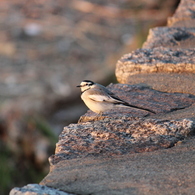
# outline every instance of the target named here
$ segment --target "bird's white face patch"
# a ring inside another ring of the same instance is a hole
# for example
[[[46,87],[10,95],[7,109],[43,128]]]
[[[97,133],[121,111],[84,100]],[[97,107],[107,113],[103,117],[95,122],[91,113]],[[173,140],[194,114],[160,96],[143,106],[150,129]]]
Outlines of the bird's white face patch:
[[[83,81],[80,83],[80,87],[82,92],[93,87],[94,83],[90,81]]]

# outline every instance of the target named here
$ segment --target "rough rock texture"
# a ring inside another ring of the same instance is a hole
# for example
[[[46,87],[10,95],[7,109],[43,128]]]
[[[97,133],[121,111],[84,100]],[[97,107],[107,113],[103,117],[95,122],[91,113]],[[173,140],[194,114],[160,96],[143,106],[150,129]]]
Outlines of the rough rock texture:
[[[124,55],[118,62],[117,64],[116,71],[116,75],[119,82],[123,83],[127,83],[127,80],[131,75],[149,73],[165,73],[163,72],[172,73],[195,73],[195,49],[177,49],[173,50],[168,48],[159,47],[161,48],[145,49],[139,49],[129,54]]]
[[[169,27],[159,27],[150,29],[149,34],[147,40],[144,44],[142,49],[139,49],[129,54],[124,55],[117,63],[116,74],[117,79],[119,82],[132,84],[143,83],[150,86],[155,89],[167,92],[171,92],[188,93],[195,94],[195,90],[192,84],[195,78],[195,65],[194,63],[195,59],[194,55],[195,39],[195,23],[194,18],[195,8],[195,4],[194,0],[181,0],[181,1],[173,17],[169,18],[168,21]]]
[[[149,34],[147,38],[147,41],[144,43],[142,48],[149,48],[162,47],[166,47],[174,49],[176,49],[180,48],[185,49],[194,48],[195,46],[195,28],[185,28],[177,27],[179,28],[167,27],[157,27],[149,30]]]
[[[126,47],[130,50],[137,48],[140,43],[140,36],[138,31],[145,32],[151,24],[154,25],[165,23],[167,17],[171,15],[175,8],[175,4],[180,0],[167,0],[143,1],[132,0],[114,1],[106,0],[102,1],[96,0],[62,0],[33,1],[13,0],[14,1],[0,0],[0,7],[0,108],[0,159],[6,159],[1,161],[1,167],[6,168],[0,171],[2,183],[0,190],[0,194],[7,194],[11,187],[15,186],[24,185],[29,182],[34,182],[49,171],[48,161],[48,157],[54,150],[57,138],[64,126],[76,121],[87,109],[80,99],[80,92],[75,86],[79,84],[83,79],[90,79],[103,84],[115,80],[114,75],[115,63],[118,58]],[[20,174],[19,178],[11,176]],[[153,17],[154,12],[157,17]],[[8,171],[5,170],[8,165]]]
[[[119,84],[112,84],[107,87],[123,99],[131,104],[154,111],[156,114],[132,108],[126,109],[117,109],[106,112],[101,117],[89,111],[83,116],[78,124],[71,124],[64,129],[59,138],[56,148],[55,154],[49,158],[50,164],[50,173],[39,184],[48,186],[72,193],[80,194],[109,195],[107,194],[126,195],[133,194],[137,195],[141,194],[145,195],[168,194],[184,194],[193,195],[195,190],[194,184],[195,180],[195,152],[195,140],[194,136],[195,132],[195,91],[193,82],[195,74],[195,50],[192,45],[187,48],[186,42],[194,39],[193,30],[186,30],[182,28],[159,28],[152,31],[144,47],[122,57],[117,63],[116,72],[117,79],[122,83],[126,83],[137,82],[139,78],[145,80],[144,84],[135,85]],[[193,11],[194,7],[190,7],[186,0],[182,0],[178,10],[185,6],[184,10]],[[161,44],[163,37],[163,33],[167,33],[165,41]],[[147,79],[152,83],[148,84]],[[158,90],[152,86],[157,86]]]
[[[21,188],[16,187],[14,188],[10,191],[10,195],[30,195],[28,194],[33,195],[44,195],[42,194],[47,195],[72,195],[74,194],[67,193],[56,189],[41,185],[35,184],[28,184],[28,185]]]
[[[121,95],[120,97],[135,105],[152,107],[158,114],[152,114],[147,112],[134,109],[122,110],[115,110],[105,113],[101,118],[97,118],[90,111],[84,116],[79,124],[72,124],[64,128],[56,145],[55,155],[53,155],[49,158],[51,171],[43,180],[41,184],[57,188],[71,193],[100,195],[113,194],[161,194],[164,189],[168,192],[174,193],[178,192],[183,193],[191,193],[193,188],[193,175],[190,171],[182,173],[185,169],[184,167],[186,160],[191,168],[194,168],[192,151],[194,140],[193,138],[189,146],[184,146],[186,142],[186,136],[194,135],[195,131],[195,114],[194,110],[195,96],[186,94],[172,93],[166,93],[154,90],[144,86],[131,86],[123,84],[112,84],[107,87],[113,92]],[[187,109],[191,114],[192,120],[184,118],[188,115],[185,114],[183,120],[180,114],[176,116],[181,120],[166,120],[154,119],[172,113],[176,113]],[[185,162],[179,163],[181,158],[186,158]],[[189,178],[192,180],[186,187],[186,184]],[[186,153],[186,147],[190,148],[190,151]],[[181,172],[176,171],[181,166],[182,168]],[[163,150],[161,149],[176,148],[176,149]],[[179,148],[181,143],[183,152]],[[160,153],[151,153],[156,150]],[[185,179],[180,178],[185,175]],[[146,155],[145,152],[151,152]],[[138,115],[142,117],[134,117]],[[135,153],[141,153],[140,155]]]
[[[168,26],[172,26],[189,27],[187,28],[193,27],[194,29],[195,19],[195,11],[194,13],[195,7],[195,1],[193,0],[181,0],[181,1],[173,17],[168,18]]]
[[[152,152],[141,153],[133,154],[119,155],[116,157],[93,157],[81,158],[70,160],[63,160],[54,166],[51,166],[51,171],[41,183],[41,184],[61,189],[68,192],[72,192],[84,195],[88,194],[99,195],[153,195],[182,194],[193,195],[195,190],[195,162],[195,141],[194,137],[190,139],[187,139],[174,147],[164,150],[159,150]]]
[[[169,148],[175,145],[179,140],[183,140],[187,135],[194,133],[195,129],[195,123],[191,120],[184,119],[179,121],[171,120],[164,120],[148,119],[129,117],[124,116],[119,118],[105,119],[100,121],[84,123],[80,124],[72,124],[67,127],[65,127],[59,138],[56,148],[55,155],[50,157],[50,161],[51,165],[55,165],[58,162],[65,159],[70,159],[91,156],[104,156],[108,157],[125,154],[141,152],[146,152],[153,151],[159,149],[165,148]]]

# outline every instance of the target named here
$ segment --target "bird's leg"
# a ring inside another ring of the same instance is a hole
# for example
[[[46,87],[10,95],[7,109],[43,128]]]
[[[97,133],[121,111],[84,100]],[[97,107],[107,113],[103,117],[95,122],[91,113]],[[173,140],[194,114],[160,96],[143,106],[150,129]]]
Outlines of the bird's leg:
[[[102,116],[103,112],[101,112],[97,115],[99,115],[98,119],[99,117],[99,121],[100,120]]]
[[[100,120],[102,116],[103,112],[99,112],[95,118],[93,119],[96,120]]]

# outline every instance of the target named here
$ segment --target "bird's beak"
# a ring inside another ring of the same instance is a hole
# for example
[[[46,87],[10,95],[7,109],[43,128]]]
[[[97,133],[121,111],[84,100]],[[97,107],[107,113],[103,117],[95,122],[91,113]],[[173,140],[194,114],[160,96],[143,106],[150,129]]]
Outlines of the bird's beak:
[[[77,87],[81,87],[81,85],[77,85],[79,86],[75,86]]]

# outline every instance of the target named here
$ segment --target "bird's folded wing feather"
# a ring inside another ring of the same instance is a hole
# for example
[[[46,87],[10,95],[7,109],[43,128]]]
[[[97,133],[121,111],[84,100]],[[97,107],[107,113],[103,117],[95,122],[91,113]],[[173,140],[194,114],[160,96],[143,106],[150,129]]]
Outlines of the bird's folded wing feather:
[[[88,97],[94,101],[102,102],[104,101],[112,103],[122,103],[123,105],[124,101],[121,100],[117,97],[113,95],[115,94],[109,95],[103,91],[99,91],[96,93],[95,94],[95,89],[93,93],[94,94],[89,95]]]
[[[109,101],[109,97],[108,96],[100,95],[89,95],[88,97],[92,100],[94,101],[101,102],[105,101]]]

